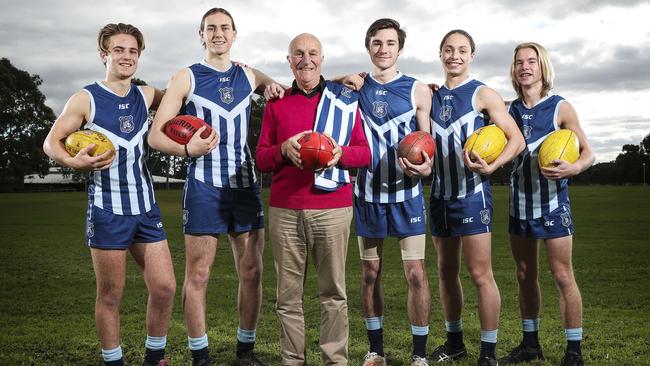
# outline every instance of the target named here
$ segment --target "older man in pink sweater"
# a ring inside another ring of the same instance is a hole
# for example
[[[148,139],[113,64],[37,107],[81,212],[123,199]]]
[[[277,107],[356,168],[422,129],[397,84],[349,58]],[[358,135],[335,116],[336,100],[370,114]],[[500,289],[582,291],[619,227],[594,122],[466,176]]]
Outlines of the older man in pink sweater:
[[[280,346],[283,365],[304,365],[306,361],[303,304],[303,291],[308,255],[312,259],[318,275],[321,310],[320,343],[323,365],[346,365],[348,361],[348,326],[345,266],[352,213],[352,185],[344,181],[335,190],[322,190],[315,186],[316,175],[312,170],[303,169],[297,140],[313,129],[318,115],[319,101],[332,97],[321,74],[323,57],[321,42],[312,34],[302,34],[291,40],[288,58],[295,80],[283,98],[268,102],[264,115],[261,134],[256,152],[257,167],[264,172],[273,171],[270,200],[269,223],[272,249],[276,264],[277,280],[277,311],[281,324]],[[334,138],[334,156],[327,166],[342,170],[366,166],[369,162],[370,152],[363,130],[359,113],[353,113],[346,142],[339,145]],[[350,90],[343,90],[344,96],[350,96]],[[335,112],[335,119],[342,115]]]

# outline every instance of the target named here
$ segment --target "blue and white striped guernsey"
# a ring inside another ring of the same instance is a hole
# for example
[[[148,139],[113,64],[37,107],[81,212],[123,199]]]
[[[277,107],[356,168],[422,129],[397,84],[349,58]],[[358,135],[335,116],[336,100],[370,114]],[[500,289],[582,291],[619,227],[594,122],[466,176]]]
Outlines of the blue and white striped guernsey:
[[[193,115],[206,121],[219,135],[220,140],[218,146],[209,154],[191,160],[188,166],[188,177],[198,180],[216,187],[231,188],[244,188],[254,186],[256,179],[250,150],[247,143],[251,105],[251,99],[254,89],[252,82],[243,68],[232,64],[230,68],[224,72],[218,70],[206,62],[204,61],[188,67],[191,81],[190,91],[186,101],[185,113]]]
[[[155,202],[151,177],[145,163],[148,155],[148,146],[146,142],[148,130],[148,109],[145,95],[140,87],[132,85],[126,96],[121,97],[99,82],[86,86],[83,90],[89,94],[91,106],[89,119],[86,123],[86,128],[105,134],[113,144],[116,150],[116,156],[110,168],[105,170],[92,172],[90,176],[89,195],[89,205],[93,205],[118,215],[137,215],[150,211]]]
[[[441,199],[460,199],[489,189],[489,182],[487,178],[471,171],[464,164],[463,157],[463,147],[468,137],[476,130],[485,125],[483,114],[476,108],[476,98],[479,90],[484,84],[469,77],[462,83],[451,90],[444,85],[440,87],[439,91],[433,94],[431,115],[432,123],[432,131],[436,141],[436,148],[432,196]]]
[[[549,134],[560,128],[557,121],[560,105],[565,101],[562,97],[555,95],[545,97],[539,101],[530,109],[526,107],[520,99],[513,101],[509,107],[509,111],[520,129],[526,141],[526,147],[513,162],[513,168],[510,180],[510,216],[520,219],[536,219],[551,212],[569,201],[567,179],[556,181],[546,179],[540,172],[538,162],[538,156],[540,145]]]
[[[324,88],[318,105],[314,127],[314,131],[328,134],[341,146],[348,146],[349,144],[352,131],[356,118],[358,106],[359,93],[340,84],[331,81],[327,81]],[[335,166],[315,174],[315,187],[327,191],[334,191],[344,184],[350,183],[349,171]]]
[[[363,87],[360,92],[360,103],[365,134],[371,149],[371,165],[367,168],[359,169],[355,187],[355,196],[368,202],[381,203],[392,203],[403,202],[417,196],[422,192],[420,178],[411,178],[404,174],[397,161],[397,146],[404,136],[417,129],[417,123],[415,117],[416,108],[414,98],[416,83],[415,79],[399,73],[391,81],[381,84],[369,75],[366,79]]]

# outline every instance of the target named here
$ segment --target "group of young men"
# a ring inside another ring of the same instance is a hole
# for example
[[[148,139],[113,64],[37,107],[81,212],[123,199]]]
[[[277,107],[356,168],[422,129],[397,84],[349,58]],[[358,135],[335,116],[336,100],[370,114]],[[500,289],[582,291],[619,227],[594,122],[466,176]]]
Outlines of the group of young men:
[[[264,213],[254,169],[272,173],[268,220],[277,280],[277,313],[280,320],[281,365],[306,365],[303,293],[308,257],[317,269],[321,309],[320,346],[324,365],[345,365],[348,361],[348,325],[345,268],[351,222],[354,217],[362,268],[360,297],[370,347],[362,365],[387,365],[383,345],[384,302],[382,284],[384,239],[398,237],[408,291],[407,304],[413,343],[411,366],[458,360],[467,356],[462,325],[463,292],[459,276],[461,252],[477,290],[481,335],[479,365],[510,364],[544,358],[537,337],[539,327],[538,238],[546,242],[551,269],[558,285],[568,344],[562,365],[581,365],[581,300],[571,267],[572,226],[566,179],[588,168],[595,161],[573,108],[559,96],[550,96],[554,74],[546,50],[532,42],[516,47],[510,76],[519,98],[507,109],[499,94],[467,75],[476,50],[472,37],[463,30],[452,30],[442,40],[439,51],[446,82],[436,91],[397,70],[397,62],[407,36],[395,19],[378,19],[369,28],[364,42],[372,64],[372,72],[326,80],[321,74],[323,47],[313,34],[299,34],[289,44],[287,60],[295,78],[290,88],[283,87],[258,70],[232,62],[229,54],[237,33],[232,15],[223,8],[212,8],[202,17],[199,33],[206,59],[174,74],[164,94],[154,88],[131,84],[145,40],[138,29],[128,24],[108,24],[99,31],[99,54],[106,68],[106,79],[87,86],[70,98],[43,145],[46,153],[61,165],[91,172],[86,237],[92,256],[97,285],[95,316],[105,365],[123,365],[119,337],[119,307],[125,282],[127,249],[141,268],[149,292],[145,365],[167,365],[164,355],[176,284],[168,245],[145,161],[149,148],[190,159],[182,206],[186,261],[182,301],[193,365],[210,365],[206,320],[206,292],[220,234],[228,234],[239,280],[236,361],[241,365],[264,365],[253,352],[261,300],[262,257],[264,246]],[[523,332],[523,343],[497,362],[496,347],[500,300],[491,265],[492,200],[487,176],[514,158],[510,216],[511,246],[516,263]],[[439,289],[448,340],[428,355],[426,347],[429,330],[430,292],[424,261],[427,216],[421,179],[434,174],[428,217],[438,260]],[[542,138],[560,127],[575,130],[581,145],[581,157],[574,165],[558,160],[555,168],[538,168],[536,154]],[[504,131],[509,143],[493,164],[463,152],[464,141],[477,129],[487,124],[485,116]],[[298,140],[312,130],[326,134],[335,148],[326,169],[315,172],[302,167]],[[64,149],[63,139],[82,127],[105,133],[116,147],[115,154],[89,155],[90,145],[71,158]],[[164,123],[179,113],[197,116],[213,127],[211,135],[203,139],[199,130],[186,145],[177,144],[163,133]],[[416,130],[432,133],[437,142],[434,160],[425,154],[419,166],[397,157],[396,147],[403,137]],[[247,146],[251,96],[255,91],[268,97],[255,159]],[[158,109],[151,127],[147,125],[148,108]],[[359,169],[353,189],[348,170]]]

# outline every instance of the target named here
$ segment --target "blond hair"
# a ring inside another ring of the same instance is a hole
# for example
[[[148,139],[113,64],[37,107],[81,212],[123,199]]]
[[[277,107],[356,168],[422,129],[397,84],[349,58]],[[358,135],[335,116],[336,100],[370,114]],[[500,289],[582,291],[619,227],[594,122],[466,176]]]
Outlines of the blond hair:
[[[554,70],[548,53],[544,47],[534,42],[525,42],[516,46],[513,53],[513,60],[510,69],[510,74],[512,85],[519,98],[523,98],[523,94],[521,86],[517,81],[515,73],[516,56],[518,51],[525,48],[529,48],[535,51],[537,56],[542,76],[542,86],[541,97],[546,96],[553,87],[554,81]]]

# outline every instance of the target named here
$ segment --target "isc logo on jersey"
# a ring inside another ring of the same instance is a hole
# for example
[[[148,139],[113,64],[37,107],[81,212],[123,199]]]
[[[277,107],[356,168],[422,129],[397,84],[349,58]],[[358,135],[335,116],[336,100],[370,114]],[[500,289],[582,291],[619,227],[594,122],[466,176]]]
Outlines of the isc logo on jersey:
[[[467,218],[463,218],[462,221],[463,224],[473,223],[473,221],[474,217],[465,217]]]
[[[377,90],[375,94],[378,95],[383,95],[383,96],[387,95],[387,91],[385,90]]]
[[[533,115],[531,114],[522,114],[522,119],[525,120],[531,120],[533,117]]]
[[[118,104],[118,109],[121,110],[129,109],[129,103],[124,103],[126,104]]]
[[[422,217],[420,216],[416,217],[411,217],[410,219],[410,223],[417,223],[422,221]]]
[[[230,78],[228,77],[221,77],[220,79],[219,77],[219,82],[229,82],[230,80]]]
[[[554,221],[552,220],[548,221],[545,221],[544,224],[545,227],[549,227],[554,226]]]

